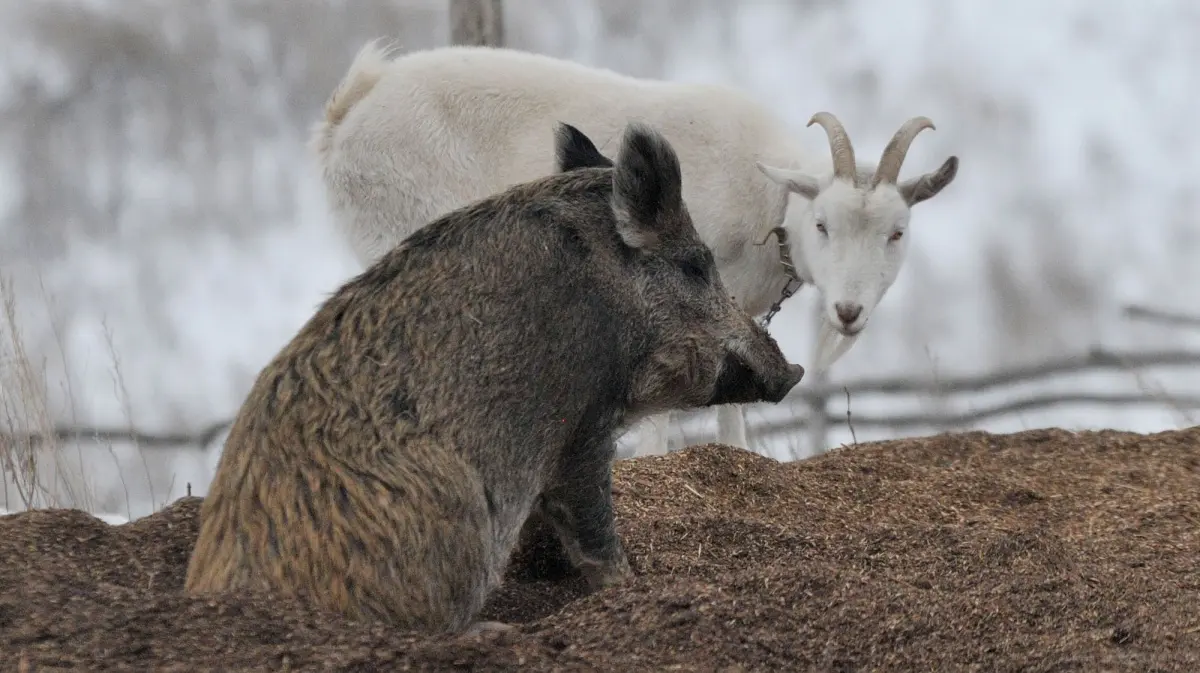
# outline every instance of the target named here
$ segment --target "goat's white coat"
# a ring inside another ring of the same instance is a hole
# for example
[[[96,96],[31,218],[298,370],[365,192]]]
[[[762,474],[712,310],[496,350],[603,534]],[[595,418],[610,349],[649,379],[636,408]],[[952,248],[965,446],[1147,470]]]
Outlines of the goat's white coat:
[[[780,224],[788,230],[800,279],[819,288],[827,306],[817,366],[822,369],[844,353],[896,276],[904,257],[907,239],[888,243],[887,236],[908,224],[909,208],[894,186],[871,190],[833,179],[829,154],[806,154],[782,121],[743,93],[729,87],[631,78],[611,71],[517,50],[455,46],[412,52],[394,60],[377,41],[363,46],[326,105],[325,118],[315,125],[310,145],[318,160],[333,215],[361,263],[367,265],[433,218],[509,187],[556,171],[554,132],[559,121],[573,124],[604,150],[632,118],[656,127],[673,144],[681,162],[685,200],[701,239],[712,248],[723,281],[739,305],[752,315],[764,314],[788,282],[773,241],[757,246]],[[729,405],[718,408],[719,441],[748,448],[740,407]],[[841,335],[835,331],[837,301],[861,303],[863,315]],[[638,453],[660,453],[666,451],[666,418],[646,419],[655,430],[650,442],[643,441]],[[828,228],[829,236],[817,234],[811,202]]]

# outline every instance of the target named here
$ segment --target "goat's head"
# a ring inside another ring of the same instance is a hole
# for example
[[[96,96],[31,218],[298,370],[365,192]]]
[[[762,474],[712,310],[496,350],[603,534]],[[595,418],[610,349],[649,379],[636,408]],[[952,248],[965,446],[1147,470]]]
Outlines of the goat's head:
[[[898,183],[898,174],[913,138],[925,128],[934,129],[933,123],[923,116],[908,120],[888,143],[874,172],[858,169],[851,142],[841,123],[829,112],[818,112],[807,125],[820,124],[827,133],[832,152],[833,174],[820,177],[803,171],[758,164],[758,168],[772,180],[811,202],[811,208],[789,209],[785,225],[799,249],[799,262],[822,294],[827,323],[843,335],[851,338],[862,331],[875,307],[896,278],[907,253],[907,232],[911,207],[938,194],[956,177],[958,158],[951,155],[938,170]]]

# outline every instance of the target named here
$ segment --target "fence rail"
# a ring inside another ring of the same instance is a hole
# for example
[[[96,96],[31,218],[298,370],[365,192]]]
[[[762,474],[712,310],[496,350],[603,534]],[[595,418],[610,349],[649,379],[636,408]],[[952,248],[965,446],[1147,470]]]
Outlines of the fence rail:
[[[827,412],[819,415],[806,410],[829,408],[831,402],[867,395],[897,396],[914,395],[948,398],[969,394],[987,393],[1006,386],[1044,384],[1064,375],[1102,373],[1108,371],[1133,371],[1156,367],[1179,367],[1200,365],[1200,352],[1167,350],[1150,352],[1126,352],[1095,349],[1079,355],[1055,358],[984,374],[929,378],[896,377],[854,380],[841,383],[821,383],[805,389],[803,382],[782,404],[797,412],[790,417],[750,424],[755,435],[761,437],[795,432],[812,427],[814,420],[827,427],[849,423],[858,428],[968,427],[977,423],[1018,413],[1069,405],[1118,406],[1163,406],[1179,410],[1200,410],[1200,394],[1117,393],[1080,391],[1031,393],[964,412],[919,412],[876,415],[864,414]],[[188,447],[207,448],[230,427],[231,419],[208,424],[193,431],[160,433],[126,429],[85,426],[59,426],[48,436],[35,433],[1,436],[0,440],[28,446],[44,445],[49,441],[58,442],[92,440],[101,443],[132,443],[142,448],[153,449]]]

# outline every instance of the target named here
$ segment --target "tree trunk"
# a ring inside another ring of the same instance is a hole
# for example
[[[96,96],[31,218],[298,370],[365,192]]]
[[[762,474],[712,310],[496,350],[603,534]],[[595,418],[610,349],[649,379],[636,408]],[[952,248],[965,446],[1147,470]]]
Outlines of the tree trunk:
[[[449,0],[449,7],[451,27],[451,44],[461,45],[502,47],[504,43],[504,30],[502,6],[502,0]]]

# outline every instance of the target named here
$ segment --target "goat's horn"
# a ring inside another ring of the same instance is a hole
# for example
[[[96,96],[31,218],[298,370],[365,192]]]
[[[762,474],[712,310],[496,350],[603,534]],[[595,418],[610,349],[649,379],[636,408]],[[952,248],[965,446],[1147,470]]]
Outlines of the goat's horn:
[[[853,147],[844,128],[838,119],[832,114],[828,112],[817,112],[810,120],[806,126],[816,123],[824,128],[828,137],[831,149],[835,177],[855,182],[855,175],[857,170]]]
[[[925,116],[917,116],[906,121],[895,134],[884,149],[871,184],[872,188],[882,183],[895,184],[909,148],[916,135],[924,129],[935,129],[933,122]]]

